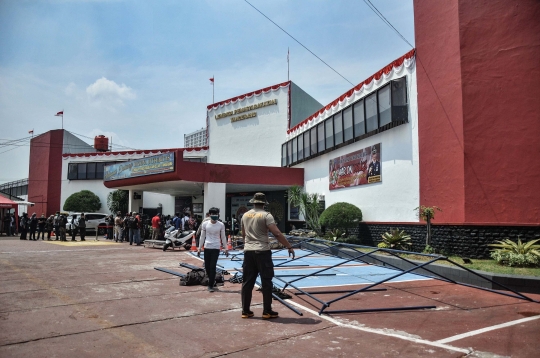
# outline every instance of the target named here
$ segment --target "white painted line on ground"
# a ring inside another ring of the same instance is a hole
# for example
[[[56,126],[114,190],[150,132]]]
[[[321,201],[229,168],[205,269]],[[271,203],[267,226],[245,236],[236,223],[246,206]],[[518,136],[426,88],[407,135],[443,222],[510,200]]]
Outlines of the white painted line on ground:
[[[450,337],[436,341],[436,342],[441,343],[446,343],[467,338],[472,336],[499,329],[504,328],[522,323],[532,321],[538,319],[540,319],[540,315],[538,316],[529,317],[508,322],[501,324],[488,327],[476,330],[461,334]]]
[[[4,252],[0,252],[0,254],[11,254],[30,253],[39,253],[60,252],[67,252],[88,251],[101,251],[108,250],[106,251],[113,250],[125,250],[125,248],[105,248],[103,249],[78,249],[74,250],[70,249],[60,250],[51,250],[31,251],[24,251]]]
[[[291,300],[287,300],[287,303],[291,304],[322,319],[326,320],[338,326],[362,331],[370,333],[382,335],[396,338],[422,344],[440,348],[468,354],[472,352],[471,350],[452,346],[439,342],[434,342],[417,338],[406,336],[401,335],[384,331],[385,330],[364,327],[347,324],[341,322],[337,320],[327,316],[321,315],[320,317],[317,312]]]

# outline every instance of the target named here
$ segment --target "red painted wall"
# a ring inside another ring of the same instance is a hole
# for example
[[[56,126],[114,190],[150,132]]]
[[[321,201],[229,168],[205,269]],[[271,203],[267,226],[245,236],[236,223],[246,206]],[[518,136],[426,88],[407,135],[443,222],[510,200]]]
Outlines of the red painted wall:
[[[534,224],[540,221],[540,23],[540,2],[535,0],[486,0],[480,1],[454,0],[442,2],[414,0],[417,59],[420,161],[420,199],[422,205],[436,205],[444,209],[443,213],[437,215],[437,221],[448,222]]]
[[[420,185],[420,205],[437,206],[443,209],[443,213],[437,213],[436,221],[461,222],[465,220],[464,204],[465,200],[464,182],[463,127],[462,96],[458,6],[457,1],[434,1],[416,0],[414,4],[417,73],[419,133]]]
[[[39,216],[42,212],[49,216],[60,209],[61,175],[62,154],[63,140],[63,130],[53,130],[31,139],[30,150],[29,178],[28,191],[28,201],[36,203],[34,207],[27,209],[32,212],[36,212]]]
[[[469,1],[461,0],[459,6],[460,24],[465,150],[465,210],[466,220],[470,222],[522,223],[540,223],[540,0],[484,0]]]

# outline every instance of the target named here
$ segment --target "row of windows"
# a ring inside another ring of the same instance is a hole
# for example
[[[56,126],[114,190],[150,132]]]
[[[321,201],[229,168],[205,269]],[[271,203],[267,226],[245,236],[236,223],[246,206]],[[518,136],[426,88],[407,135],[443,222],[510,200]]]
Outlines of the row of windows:
[[[104,179],[104,166],[114,164],[118,162],[89,162],[87,163],[70,163],[68,166],[68,180],[81,180]]]
[[[28,185],[22,185],[18,186],[6,187],[1,187],[0,190],[2,192],[10,195],[19,197],[23,195],[28,195]]]
[[[379,131],[393,128],[389,124],[400,124],[408,121],[408,114],[406,77],[404,77],[393,81],[367,96],[357,101],[348,107],[330,117],[316,126],[283,144],[282,149],[282,166],[292,165],[320,154],[374,134]]]

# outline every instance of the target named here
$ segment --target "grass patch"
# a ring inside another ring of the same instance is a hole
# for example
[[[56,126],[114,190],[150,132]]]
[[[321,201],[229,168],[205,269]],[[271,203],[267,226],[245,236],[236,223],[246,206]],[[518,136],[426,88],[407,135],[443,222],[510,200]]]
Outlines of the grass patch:
[[[489,259],[471,259],[472,264],[465,264],[460,256],[448,256],[449,259],[470,269],[493,273],[526,276],[535,276],[540,277],[540,268],[508,267],[497,264],[495,260]],[[400,254],[401,257],[411,260],[424,262],[429,260],[432,258],[426,256],[411,254]],[[435,263],[450,266],[455,266],[447,261],[439,261]],[[364,252],[370,252],[375,249],[358,248],[357,251]],[[377,254],[384,255],[389,255],[387,254],[378,252]]]

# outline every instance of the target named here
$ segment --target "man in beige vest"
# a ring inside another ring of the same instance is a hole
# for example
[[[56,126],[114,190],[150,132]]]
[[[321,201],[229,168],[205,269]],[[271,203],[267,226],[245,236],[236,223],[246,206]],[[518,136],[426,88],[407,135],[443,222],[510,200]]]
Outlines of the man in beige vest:
[[[269,244],[268,230],[270,231],[281,244],[288,248],[289,255],[294,258],[295,254],[291,245],[280,231],[277,226],[272,215],[264,210],[264,205],[268,204],[264,193],[256,193],[250,203],[254,203],[254,208],[244,214],[242,218],[242,235],[244,239],[244,250],[243,279],[241,295],[242,303],[242,318],[248,318],[254,315],[250,308],[252,296],[252,292],[257,276],[260,275],[262,285],[261,289],[263,296],[263,310],[262,319],[278,318],[278,313],[272,310],[272,290],[273,286],[272,279],[274,275],[272,256]]]

